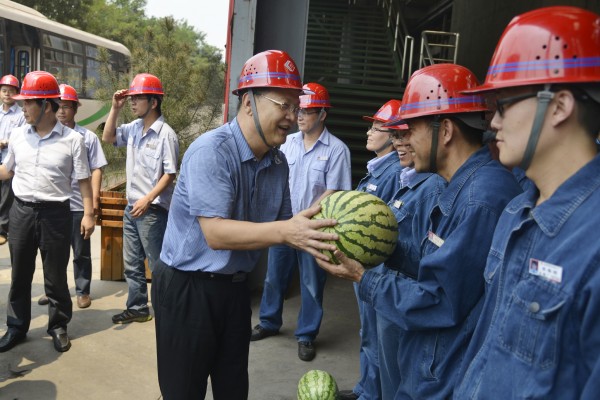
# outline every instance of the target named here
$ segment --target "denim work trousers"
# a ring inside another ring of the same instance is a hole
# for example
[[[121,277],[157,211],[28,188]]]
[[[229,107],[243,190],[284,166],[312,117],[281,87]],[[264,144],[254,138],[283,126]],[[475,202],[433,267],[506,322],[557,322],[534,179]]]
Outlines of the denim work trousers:
[[[159,258],[166,226],[168,214],[166,210],[156,206],[152,206],[141,216],[137,218],[132,217],[130,213],[132,206],[128,205],[125,210],[123,220],[123,247],[124,273],[128,286],[128,297],[126,305],[127,309],[148,310],[148,295],[144,261],[147,257],[150,271],[153,271],[154,266]]]
[[[159,260],[153,273],[152,295],[155,318],[159,386],[164,400],[197,399],[205,399],[209,376],[214,400],[247,400],[249,387],[248,366],[251,320],[250,294],[245,281],[207,279],[206,274],[189,271],[181,271],[166,265]]]
[[[37,251],[40,250],[43,267],[45,293],[49,300],[48,309],[49,316],[48,327],[48,332],[61,329],[65,330],[72,316],[72,303],[67,280],[67,269],[70,253],[69,244],[71,240],[72,224],[72,215],[70,211],[68,201],[61,206],[41,209],[35,209],[15,201],[10,213],[10,230],[9,245],[12,267],[11,284],[7,309],[7,326],[10,331],[25,333],[29,330],[31,318],[31,295],[32,281],[35,270]]]
[[[78,296],[86,294],[90,294],[91,279],[92,275],[91,252],[91,248],[90,239],[84,239],[80,231],[81,222],[83,217],[83,211],[72,211],[73,218],[71,244],[73,253],[73,267],[76,290]]]
[[[377,317],[375,309],[369,304],[361,300],[358,293],[358,283],[353,284],[357,300],[361,325],[360,332],[361,343],[359,359],[360,365],[360,377],[359,381],[353,389],[354,393],[360,395],[360,400],[381,399],[380,367],[379,363],[378,346]],[[381,265],[372,269],[378,273],[383,273],[384,267]]]
[[[282,325],[282,315],[284,296],[290,283],[294,271],[297,265],[300,273],[301,301],[301,307],[299,313],[295,335],[298,341],[314,341],[319,331],[323,314],[322,299],[327,273],[317,265],[313,256],[305,252],[297,250],[285,245],[277,245],[269,248],[268,257],[268,265],[260,308],[260,324],[263,328],[271,330],[279,330]]]
[[[0,181],[0,235],[7,237],[9,230],[9,216],[10,210],[14,200],[14,196],[12,188],[12,178],[4,181]]]

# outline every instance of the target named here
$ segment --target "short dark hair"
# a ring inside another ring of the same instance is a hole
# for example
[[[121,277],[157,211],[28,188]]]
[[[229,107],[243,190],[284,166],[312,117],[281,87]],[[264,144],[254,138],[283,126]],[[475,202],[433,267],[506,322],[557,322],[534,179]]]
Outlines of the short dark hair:
[[[51,105],[51,106],[53,113],[57,113],[59,106],[58,99],[54,99],[50,98],[45,100],[47,101],[46,102]],[[44,99],[38,99],[40,98],[36,99],[35,99],[37,104],[38,104],[41,108],[44,101]]]

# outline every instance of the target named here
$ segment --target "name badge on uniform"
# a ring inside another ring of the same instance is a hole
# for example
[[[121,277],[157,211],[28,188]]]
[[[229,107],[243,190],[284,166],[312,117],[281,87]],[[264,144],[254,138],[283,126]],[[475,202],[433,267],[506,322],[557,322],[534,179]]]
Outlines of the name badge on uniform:
[[[373,192],[377,190],[377,185],[375,185],[371,183],[367,185],[367,190]]]
[[[156,149],[157,145],[154,143],[147,143],[146,147],[151,149],[154,150]]]
[[[317,159],[319,161],[326,161],[328,160],[328,156],[318,156]]]
[[[555,283],[562,283],[562,277],[563,267],[555,265],[539,260],[531,258],[529,264],[529,273]]]
[[[403,206],[404,203],[400,200],[395,200],[393,204],[393,208],[394,207],[398,209]]]
[[[431,231],[428,231],[428,240],[434,244],[439,248],[440,247],[444,244],[444,240],[437,235]]]

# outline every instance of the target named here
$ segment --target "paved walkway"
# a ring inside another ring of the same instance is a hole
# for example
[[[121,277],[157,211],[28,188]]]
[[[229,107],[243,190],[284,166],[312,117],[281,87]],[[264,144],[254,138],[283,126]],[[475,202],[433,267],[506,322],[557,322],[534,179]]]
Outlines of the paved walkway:
[[[92,239],[92,256],[94,268],[92,287],[92,306],[81,311],[74,303],[73,319],[69,325],[69,334],[72,340],[72,350],[61,354],[54,350],[50,336],[46,333],[47,307],[37,305],[37,300],[43,292],[43,276],[39,257],[32,288],[32,322],[26,341],[5,353],[0,353],[0,399],[22,400],[83,399],[90,400],[161,399],[156,373],[154,322],[112,325],[111,316],[121,311],[125,304],[127,293],[126,282],[99,281],[100,230],[98,226]],[[322,369],[330,372],[336,379],[341,390],[351,388],[358,376],[358,319],[356,301],[351,283],[330,277],[325,294],[325,315],[317,343],[317,357],[309,363],[297,359],[297,346],[293,334],[299,303],[299,295],[295,294],[286,302],[284,312],[284,327],[280,335],[250,344],[250,400],[295,400],[297,383],[303,373],[311,369]],[[8,245],[0,246],[0,336],[5,333],[6,310],[11,271]],[[258,319],[259,292],[253,298],[253,326]],[[72,270],[69,266],[69,277],[72,296],[75,304]]]

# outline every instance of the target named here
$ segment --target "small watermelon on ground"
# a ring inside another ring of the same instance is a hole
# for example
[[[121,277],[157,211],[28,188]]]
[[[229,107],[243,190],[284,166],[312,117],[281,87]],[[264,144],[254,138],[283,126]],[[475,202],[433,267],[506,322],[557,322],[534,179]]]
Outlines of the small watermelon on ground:
[[[321,229],[325,231],[335,233],[339,236],[339,241],[332,242],[336,247],[350,258],[358,261],[366,268],[377,266],[386,260],[394,251],[397,241],[397,221],[389,206],[381,199],[371,194],[359,191],[339,191],[332,194],[321,201],[321,211],[312,218],[315,219],[337,219],[337,225]],[[328,251],[323,251],[333,263],[338,263],[332,253]]]
[[[320,370],[310,370],[302,376],[299,382],[297,396],[298,400],[336,400],[338,396],[338,388],[335,379],[328,372]]]

